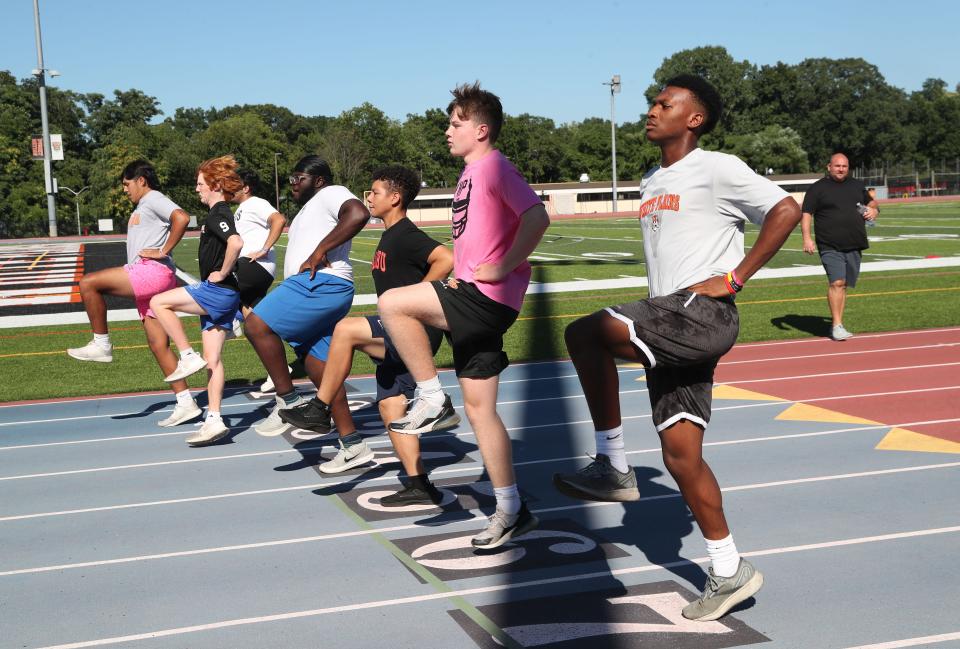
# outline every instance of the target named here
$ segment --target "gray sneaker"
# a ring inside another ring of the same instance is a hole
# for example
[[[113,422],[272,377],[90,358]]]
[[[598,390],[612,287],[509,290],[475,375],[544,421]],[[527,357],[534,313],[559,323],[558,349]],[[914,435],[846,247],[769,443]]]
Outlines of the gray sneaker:
[[[521,503],[521,508],[517,514],[512,516],[507,514],[498,507],[495,512],[489,519],[486,528],[471,539],[471,543],[474,548],[486,550],[498,547],[514,538],[531,531],[539,525],[539,519],[529,512],[525,503]]]
[[[712,568],[709,567],[707,584],[701,597],[683,608],[682,614],[686,619],[701,621],[711,621],[720,618],[738,604],[746,600],[759,591],[763,584],[763,576],[761,572],[757,571],[751,563],[741,558],[737,571],[732,577],[724,578],[715,576]]]
[[[229,429],[220,418],[205,420],[196,433],[186,438],[186,443],[192,447],[206,446],[214,443],[225,437],[229,434]]]
[[[836,341],[843,341],[853,337],[853,334],[844,328],[843,324],[832,326],[831,338]]]
[[[611,465],[608,456],[598,453],[591,463],[575,473],[563,474],[554,474],[553,482],[556,489],[569,497],[586,500],[622,502],[638,501],[640,497],[635,474],[631,466],[626,473],[621,473]]]
[[[290,425],[282,421],[279,416],[279,410],[285,408],[290,408],[298,406],[306,401],[298,395],[296,401],[288,405],[280,396],[275,397],[276,403],[268,416],[254,427],[255,431],[262,436],[270,437],[279,436],[289,429]]]
[[[340,447],[335,457],[330,461],[320,464],[318,468],[322,472],[328,474],[333,474],[342,472],[371,461],[374,457],[374,453],[364,441],[358,443],[348,447],[343,444],[342,440],[338,440]]]
[[[388,429],[393,432],[414,435],[419,435],[426,432],[443,430],[455,427],[459,424],[460,420],[453,407],[449,396],[445,395],[444,403],[439,408],[432,405],[422,397],[415,396],[407,413],[402,417],[392,421]]]

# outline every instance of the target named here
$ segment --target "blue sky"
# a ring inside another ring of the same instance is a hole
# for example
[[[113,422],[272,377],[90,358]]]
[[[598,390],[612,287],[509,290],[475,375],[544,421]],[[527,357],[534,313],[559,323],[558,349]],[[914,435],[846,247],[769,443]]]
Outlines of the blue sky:
[[[564,122],[609,115],[609,93],[601,83],[617,72],[622,77],[623,91],[617,100],[617,121],[635,120],[646,107],[643,93],[663,59],[682,49],[706,45],[723,45],[734,58],[759,64],[794,63],[811,57],[861,57],[878,66],[888,82],[907,91],[918,90],[925,78],[942,77],[952,90],[960,80],[960,41],[954,33],[960,21],[960,3],[934,0],[916,5],[881,0],[872,2],[732,2],[553,1],[405,2],[341,2],[221,0],[122,2],[102,0],[40,0],[45,64],[63,74],[49,83],[62,88],[111,95],[114,89],[138,88],[157,98],[168,116],[178,107],[220,107],[240,103],[276,103],[304,115],[335,115],[367,100],[395,119],[447,104],[450,87],[477,79],[500,96],[508,114],[531,113]],[[2,0],[0,27],[0,67],[23,79],[36,65],[32,0]]]

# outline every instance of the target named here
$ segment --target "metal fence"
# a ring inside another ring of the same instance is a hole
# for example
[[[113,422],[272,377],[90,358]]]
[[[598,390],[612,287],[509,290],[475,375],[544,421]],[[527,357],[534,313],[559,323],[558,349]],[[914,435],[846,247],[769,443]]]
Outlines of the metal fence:
[[[960,157],[952,160],[929,161],[925,163],[885,163],[878,167],[857,167],[852,175],[863,180],[869,187],[886,188],[887,197],[892,198],[923,197],[947,195],[960,195]]]

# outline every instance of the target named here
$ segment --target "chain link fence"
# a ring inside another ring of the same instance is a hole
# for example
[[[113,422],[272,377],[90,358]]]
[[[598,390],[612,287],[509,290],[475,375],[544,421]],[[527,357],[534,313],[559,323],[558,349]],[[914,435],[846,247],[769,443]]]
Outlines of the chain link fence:
[[[864,181],[867,186],[877,188],[877,198],[899,198],[960,195],[960,157],[950,160],[928,161],[924,163],[885,163],[877,167],[857,167],[854,171],[854,176]]]

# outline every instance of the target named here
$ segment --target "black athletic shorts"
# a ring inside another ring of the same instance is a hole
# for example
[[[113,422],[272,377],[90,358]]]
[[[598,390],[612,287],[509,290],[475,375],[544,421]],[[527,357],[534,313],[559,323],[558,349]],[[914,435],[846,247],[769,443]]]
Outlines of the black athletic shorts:
[[[507,355],[503,350],[503,335],[518,317],[517,311],[484,295],[474,284],[458,280],[456,289],[446,281],[433,281],[432,284],[438,295],[449,330],[446,334],[452,345],[456,377],[485,378],[498,375],[510,364]]]
[[[605,312],[628,325],[631,340],[645,358],[646,376],[654,423],[659,432],[682,419],[687,419],[705,428],[710,420],[714,371],[718,361],[735,343],[739,330],[739,317],[733,298],[716,299],[699,295],[683,289],[673,294],[606,308]]]
[[[240,257],[236,267],[235,275],[237,277],[240,295],[240,304],[249,308],[253,307],[265,296],[273,282],[274,277],[256,261],[252,261],[247,257]]]
[[[385,356],[383,360],[372,359],[376,365],[376,381],[377,387],[376,402],[402,394],[409,399],[413,397],[416,383],[400,357],[383,325],[379,316],[366,316],[370,328],[372,337],[383,339],[385,350]],[[442,342],[443,332],[433,327],[425,327],[431,346],[432,354],[436,354]]]

